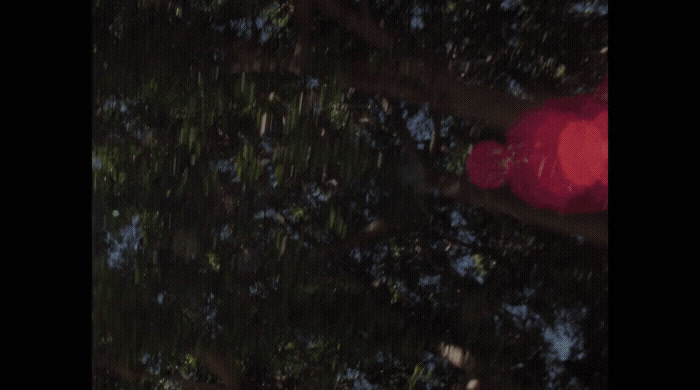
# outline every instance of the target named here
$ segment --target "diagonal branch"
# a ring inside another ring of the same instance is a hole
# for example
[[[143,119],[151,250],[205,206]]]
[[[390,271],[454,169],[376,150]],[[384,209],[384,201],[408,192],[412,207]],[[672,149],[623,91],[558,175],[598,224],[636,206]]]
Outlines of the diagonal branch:
[[[342,62],[325,68],[335,70],[339,75],[341,85],[392,99],[401,99],[410,104],[430,103],[432,110],[437,113],[472,118],[488,123],[504,131],[518,116],[522,111],[534,107],[537,103],[521,100],[504,92],[477,85],[468,85],[448,72],[443,72],[430,61],[412,57],[405,57],[399,60],[390,60],[373,63],[369,61]],[[185,24],[176,24],[143,31],[152,44],[149,49],[137,53],[146,64],[159,64],[179,69],[189,69],[192,60],[182,54],[201,47],[209,51],[216,50],[224,54],[224,62],[216,63],[212,60],[201,60],[195,65],[204,71],[220,66],[223,72],[233,74],[244,72],[270,72],[299,75],[300,70],[294,66],[294,51],[268,51],[249,41],[209,30],[202,34],[201,30],[190,29]],[[465,202],[477,204],[493,211],[508,214],[526,223],[542,226],[557,232],[575,235],[582,235],[592,241],[607,246],[607,214],[577,215],[564,215],[533,209],[506,191],[482,191],[455,176],[434,171],[428,178],[439,178],[428,184],[441,190],[443,195]],[[118,53],[119,49],[110,46],[104,55],[113,58],[132,58]],[[113,61],[113,67],[133,68],[133,62],[123,61]],[[322,9],[332,12],[337,4],[333,5],[321,5]],[[113,68],[108,73],[119,74]],[[97,67],[98,72],[104,72],[101,67]]]
[[[554,232],[571,236],[580,236],[597,246],[608,247],[608,212],[595,213],[561,214],[546,210],[535,209],[516,197],[506,188],[494,190],[483,190],[468,182],[466,178],[443,172],[435,172],[435,175],[426,175],[427,178],[432,178],[430,185],[440,191],[442,195],[464,203],[474,204],[493,212],[510,215],[524,223],[541,227]]]
[[[406,54],[399,57],[392,56],[384,60],[373,62],[367,59],[334,62],[333,58],[319,58],[327,63],[318,69],[331,69],[337,72],[341,85],[392,99],[401,99],[410,104],[429,103],[432,110],[438,113],[473,119],[504,130],[525,110],[535,107],[539,103],[522,100],[505,92],[478,85],[468,85],[455,74],[451,73],[432,60]],[[228,74],[270,72],[299,75],[304,60],[303,53],[296,53],[306,45],[301,41],[301,48],[269,51],[250,41],[213,30],[201,31],[182,24],[176,24],[143,31],[149,36],[144,38],[151,43],[150,49],[137,53],[145,64],[165,64],[181,71],[193,65],[201,69],[203,74],[212,74],[214,68],[219,67],[221,71]],[[207,53],[195,64],[182,54],[195,50],[222,53],[225,60],[215,63]],[[111,58],[134,58],[123,53],[106,53]],[[133,69],[133,63],[123,64],[127,69]],[[324,7],[335,9],[330,3],[324,3]]]
[[[366,0],[362,0],[362,11],[358,12],[336,0],[312,0],[315,6],[326,16],[337,21],[345,28],[355,34],[366,42],[371,44],[380,49],[390,49],[393,45],[397,34],[380,27],[374,20],[371,14]]]

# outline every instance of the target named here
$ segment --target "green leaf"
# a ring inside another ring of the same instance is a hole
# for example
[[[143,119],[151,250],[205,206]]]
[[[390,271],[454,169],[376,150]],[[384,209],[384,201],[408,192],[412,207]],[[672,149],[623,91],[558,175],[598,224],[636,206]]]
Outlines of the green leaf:
[[[184,123],[180,130],[179,135],[179,139],[178,137],[179,144],[183,144],[185,140],[185,139],[189,137],[189,129],[187,125],[185,124]]]
[[[284,167],[282,164],[278,164],[275,169],[275,176],[277,181],[280,182],[282,181],[284,173]]]
[[[255,83],[251,82],[250,85],[250,91],[248,100],[248,104],[252,106],[254,103],[254,97]]]
[[[257,181],[259,178],[261,174],[261,167],[259,161],[260,160],[255,159],[253,165],[253,178],[252,176],[253,181]]]
[[[334,225],[335,219],[335,211],[333,207],[330,208],[329,220],[328,225],[329,229],[332,229]]]
[[[188,138],[188,146],[189,150],[192,150],[193,144],[197,136],[198,130],[196,127],[191,127],[189,131]]]

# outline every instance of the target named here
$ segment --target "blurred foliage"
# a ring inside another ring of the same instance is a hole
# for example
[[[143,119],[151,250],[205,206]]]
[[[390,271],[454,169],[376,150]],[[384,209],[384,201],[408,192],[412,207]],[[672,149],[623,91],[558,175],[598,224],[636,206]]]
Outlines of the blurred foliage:
[[[314,13],[315,74],[298,76],[271,72],[247,73],[225,71],[225,60],[203,46],[191,51],[167,51],[168,42],[151,42],[151,33],[160,26],[198,26],[202,33],[217,30],[275,51],[295,47],[293,3],[276,1],[138,1],[100,0],[95,7],[95,127],[93,131],[93,349],[117,366],[140,367],[151,375],[138,384],[102,371],[95,374],[94,388],[181,388],[186,380],[209,384],[221,380],[201,358],[203,351],[215,349],[232,362],[229,370],[260,388],[442,388],[474,378],[490,378],[494,388],[523,389],[607,389],[607,251],[569,237],[562,237],[415,188],[426,176],[408,157],[398,133],[404,120],[420,110],[395,100],[388,111],[383,101],[339,86],[333,64],[356,57],[383,58],[388,56],[344,31],[342,24]],[[595,12],[578,13],[574,2],[508,1],[500,3],[479,0],[437,2],[369,1],[372,16],[401,35],[398,52],[414,45],[428,55],[456,62],[462,78],[504,89],[512,82],[525,86],[535,83],[568,91],[590,88],[605,69],[605,56],[598,54],[607,41],[607,18]],[[429,162],[442,170],[461,173],[474,123],[450,116],[435,138],[442,147]],[[572,352],[568,358],[557,358],[543,333],[573,323]],[[436,346],[445,342],[469,350],[475,363],[459,368],[444,362]],[[154,62],[153,51],[167,54]],[[566,323],[567,313],[582,313]],[[593,11],[608,5],[595,1]],[[186,39],[173,36],[173,46]]]

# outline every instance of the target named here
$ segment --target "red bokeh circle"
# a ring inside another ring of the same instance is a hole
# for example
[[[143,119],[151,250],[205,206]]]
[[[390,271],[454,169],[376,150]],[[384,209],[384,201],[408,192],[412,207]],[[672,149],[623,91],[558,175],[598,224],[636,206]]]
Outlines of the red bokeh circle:
[[[608,179],[608,128],[607,79],[595,93],[549,100],[536,109],[525,112],[508,130],[506,146],[490,140],[475,145],[467,163],[467,173],[474,184],[482,188],[494,188],[508,183],[513,193],[534,207],[555,210],[562,212],[595,212],[607,209]]]

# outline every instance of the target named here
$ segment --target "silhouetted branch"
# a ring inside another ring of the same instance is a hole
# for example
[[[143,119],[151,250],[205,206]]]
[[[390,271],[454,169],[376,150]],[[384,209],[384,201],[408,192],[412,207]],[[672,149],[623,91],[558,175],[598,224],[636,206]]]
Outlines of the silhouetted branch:
[[[355,88],[364,92],[414,104],[429,103],[433,112],[473,119],[504,130],[519,116],[523,110],[536,107],[539,103],[522,100],[504,91],[499,91],[483,86],[465,84],[463,80],[431,61],[406,55],[398,58],[372,63],[365,58],[354,62],[342,62],[321,67],[336,71],[342,86]],[[151,50],[139,54],[147,57],[146,63],[161,64],[186,70],[195,65],[204,74],[211,74],[214,67],[219,66],[222,72],[232,74],[274,72],[280,74],[300,74],[300,55],[293,50],[279,50],[269,51],[250,41],[212,30],[204,31],[191,29],[184,25],[176,24],[150,30],[148,40],[152,43]],[[193,64],[191,59],[183,57],[181,53],[204,49],[210,52],[222,53],[224,59],[216,63],[207,56]]]
[[[466,177],[461,178],[452,174],[441,172],[433,175],[427,174],[426,178],[432,178],[430,185],[435,188],[439,189],[442,195],[462,202],[482,207],[492,212],[510,215],[526,224],[537,226],[562,234],[573,236],[581,236],[591,243],[604,247],[608,246],[608,212],[594,213],[562,214],[552,211],[536,209],[519,199],[506,188],[494,190],[483,190],[468,182]]]

